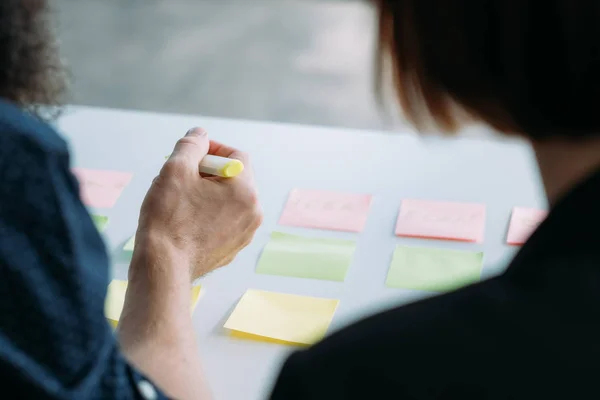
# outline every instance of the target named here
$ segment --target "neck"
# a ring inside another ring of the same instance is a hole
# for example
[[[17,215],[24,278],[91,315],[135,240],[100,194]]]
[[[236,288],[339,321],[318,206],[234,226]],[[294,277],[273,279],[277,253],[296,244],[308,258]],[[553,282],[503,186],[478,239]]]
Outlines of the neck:
[[[541,142],[533,142],[532,145],[535,152],[546,193],[550,206],[554,206],[557,200],[567,193],[591,174],[600,167],[600,138],[595,138],[576,141],[569,141],[558,139],[554,139]]]

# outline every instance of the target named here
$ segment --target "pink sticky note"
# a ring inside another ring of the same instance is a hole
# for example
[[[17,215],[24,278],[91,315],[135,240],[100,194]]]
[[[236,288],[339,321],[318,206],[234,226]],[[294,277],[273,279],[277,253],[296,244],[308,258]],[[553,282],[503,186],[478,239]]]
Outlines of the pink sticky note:
[[[123,172],[103,170],[96,170],[80,168],[73,168],[72,171],[77,178],[80,184],[80,195],[84,204],[92,207],[105,208],[109,208],[114,206],[122,191],[132,178],[132,174]]]
[[[293,189],[278,224],[313,228],[357,232],[362,231],[366,222],[371,201],[371,195],[341,193],[321,191]]]
[[[483,242],[485,222],[485,205],[481,204],[446,202],[431,201],[407,199],[402,201],[395,232],[397,236],[402,236],[453,240],[473,242]]]
[[[513,210],[508,232],[507,237],[507,243],[513,245],[521,245],[525,243],[529,237],[535,230],[538,226],[547,216],[547,211],[535,209],[519,207],[515,207]]]

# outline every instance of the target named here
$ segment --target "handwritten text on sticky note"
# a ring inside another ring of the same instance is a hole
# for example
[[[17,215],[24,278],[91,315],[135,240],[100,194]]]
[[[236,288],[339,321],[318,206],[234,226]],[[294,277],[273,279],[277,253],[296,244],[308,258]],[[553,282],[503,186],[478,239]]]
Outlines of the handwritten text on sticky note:
[[[341,193],[322,191],[293,189],[279,222],[281,225],[285,225],[354,232],[360,232],[364,228],[367,218],[371,201],[371,195]]]
[[[114,206],[121,193],[130,181],[132,177],[131,173],[103,170],[96,170],[80,168],[73,168],[72,171],[77,178],[80,184],[80,194],[83,202],[88,206],[102,208],[109,208]]]
[[[515,207],[513,210],[507,236],[507,243],[513,245],[521,245],[525,243],[529,237],[535,230],[538,226],[547,216],[547,211],[535,209],[519,207]]]
[[[396,235],[401,236],[444,239],[474,242],[482,242],[484,237],[486,206],[481,204],[431,201],[407,199],[402,202],[396,228]]]

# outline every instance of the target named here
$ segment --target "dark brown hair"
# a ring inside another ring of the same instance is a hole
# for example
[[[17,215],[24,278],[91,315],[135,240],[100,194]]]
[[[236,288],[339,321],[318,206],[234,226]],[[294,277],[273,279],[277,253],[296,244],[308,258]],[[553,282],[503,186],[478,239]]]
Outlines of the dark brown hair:
[[[536,140],[557,136],[576,138],[599,134],[600,128],[600,1],[594,0],[374,0],[379,10],[379,71],[385,71],[386,61],[391,61],[392,76],[402,108],[410,121],[420,128],[428,129],[429,123],[448,131],[454,131],[463,124],[456,109],[464,111],[473,118],[485,121],[500,131],[519,133]]]
[[[45,117],[53,117],[59,109],[66,91],[66,74],[60,59],[56,41],[51,28],[51,14],[47,0],[0,0],[0,97],[12,102],[34,114]]]

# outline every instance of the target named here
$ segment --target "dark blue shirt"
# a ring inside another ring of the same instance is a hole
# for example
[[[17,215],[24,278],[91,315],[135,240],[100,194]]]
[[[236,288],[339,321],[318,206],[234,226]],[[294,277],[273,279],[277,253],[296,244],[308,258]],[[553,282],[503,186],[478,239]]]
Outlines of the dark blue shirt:
[[[68,149],[65,143],[49,125],[0,100],[0,372],[3,394],[13,393],[10,398],[61,399],[125,399],[164,398],[153,393],[147,381],[126,362],[103,313],[106,290],[109,282],[109,262],[104,244],[78,194],[78,185],[70,170]]]

